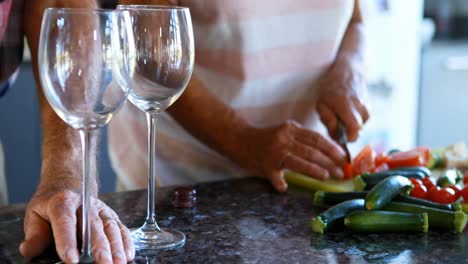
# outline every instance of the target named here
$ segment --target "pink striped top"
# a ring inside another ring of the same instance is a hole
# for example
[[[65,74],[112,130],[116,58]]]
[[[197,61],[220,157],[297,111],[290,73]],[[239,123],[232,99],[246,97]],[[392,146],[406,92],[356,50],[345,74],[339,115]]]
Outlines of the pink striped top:
[[[353,12],[354,0],[285,0],[279,1],[261,0],[180,0],[177,4],[189,7],[191,11],[196,42],[196,49],[194,74],[209,89],[222,100],[236,110],[243,118],[259,126],[271,126],[289,119],[293,119],[312,129],[324,131],[315,112],[316,90],[314,85],[318,77],[333,61]],[[228,178],[247,176],[246,172],[193,137],[166,113],[158,120],[157,145],[159,184],[163,186],[217,180]],[[143,113],[128,103],[109,125],[109,144],[111,159],[122,189],[145,188],[147,179],[147,152],[146,119]]]

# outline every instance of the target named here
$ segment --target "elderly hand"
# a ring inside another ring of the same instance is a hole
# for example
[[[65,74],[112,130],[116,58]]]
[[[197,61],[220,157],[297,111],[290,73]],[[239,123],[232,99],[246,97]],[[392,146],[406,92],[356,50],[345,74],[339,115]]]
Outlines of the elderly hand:
[[[25,240],[21,243],[20,248],[21,254],[26,257],[35,257],[41,254],[52,241],[54,239],[58,256],[66,263],[78,263],[79,259],[79,251],[77,247],[77,233],[81,234],[81,194],[69,189],[46,191],[42,191],[39,189],[33,197],[28,205],[24,222]],[[96,263],[126,263],[133,260],[135,253],[132,240],[129,231],[121,222],[115,212],[101,201],[97,199],[91,199],[92,207],[90,211],[92,254]]]
[[[238,164],[250,169],[258,175],[268,179],[277,190],[283,192],[287,189],[287,185],[284,179],[282,171],[285,169],[305,174],[318,179],[327,179],[331,177],[338,178],[343,178],[343,172],[341,168],[345,161],[344,151],[334,142],[329,140],[318,133],[304,128],[292,121],[287,121],[281,125],[269,128],[251,128],[246,130],[238,141],[239,148],[234,158]]]
[[[319,89],[319,96],[317,104],[317,110],[323,123],[327,127],[329,135],[333,138],[336,138],[339,119],[343,121],[347,129],[348,137],[349,142],[357,140],[360,131],[363,125],[369,118],[369,113],[362,100],[366,92],[366,85],[361,64],[356,63],[349,57],[343,56],[338,58],[328,71],[322,76],[318,83]]]

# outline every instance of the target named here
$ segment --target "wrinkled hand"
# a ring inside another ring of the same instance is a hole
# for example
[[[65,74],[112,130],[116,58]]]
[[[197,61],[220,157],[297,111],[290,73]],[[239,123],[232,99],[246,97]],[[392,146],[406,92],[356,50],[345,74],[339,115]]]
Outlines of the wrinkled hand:
[[[56,249],[58,256],[66,263],[77,263],[79,259],[79,251],[77,247],[77,233],[81,235],[81,194],[70,190],[62,190],[64,191],[42,192],[37,192],[33,197],[28,205],[24,222],[25,240],[21,243],[20,248],[21,254],[26,257],[34,257],[40,255],[53,240],[55,241]],[[101,201],[97,199],[91,198],[92,208],[90,212],[91,226],[91,236],[92,252],[95,262],[100,263],[126,263],[134,258],[134,249],[132,240],[129,231],[121,222],[115,212]]]
[[[295,122],[291,121],[286,121],[285,123],[276,127],[266,128],[255,128],[249,129],[240,140],[242,145],[236,159],[238,163],[254,171],[260,176],[268,179],[277,190],[283,192],[287,189],[287,185],[284,179],[282,171],[285,169],[305,174],[318,179],[327,179],[331,177],[339,178],[343,178],[343,172],[341,168],[344,162],[345,158],[343,150],[335,143],[320,135],[319,133],[303,128]]]
[[[363,125],[369,118],[369,113],[362,100],[367,90],[362,68],[358,63],[353,63],[352,59],[343,58],[336,61],[326,73],[321,78],[318,83],[319,90],[319,96],[317,104],[317,110],[323,123],[327,128],[328,132],[331,137],[336,139],[338,124],[338,119],[342,120],[346,127],[349,141],[353,141],[357,140],[360,131]]]

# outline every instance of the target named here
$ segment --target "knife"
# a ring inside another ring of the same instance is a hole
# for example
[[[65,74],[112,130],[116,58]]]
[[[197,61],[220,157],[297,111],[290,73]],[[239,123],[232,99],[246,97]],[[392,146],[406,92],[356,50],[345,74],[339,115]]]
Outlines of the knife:
[[[339,145],[344,149],[346,156],[347,162],[350,163],[351,163],[351,156],[349,150],[347,146],[348,141],[347,138],[347,130],[345,125],[342,120],[338,120],[338,124],[337,137]]]

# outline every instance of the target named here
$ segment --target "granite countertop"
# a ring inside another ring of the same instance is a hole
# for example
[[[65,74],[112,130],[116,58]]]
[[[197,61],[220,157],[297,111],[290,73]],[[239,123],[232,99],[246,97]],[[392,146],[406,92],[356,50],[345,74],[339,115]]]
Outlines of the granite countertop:
[[[309,225],[310,219],[319,212],[312,207],[312,193],[292,188],[285,194],[276,193],[266,181],[250,178],[246,179],[201,184],[196,186],[198,205],[191,209],[177,209],[172,204],[172,189],[166,188],[157,192],[158,223],[163,227],[169,226],[183,231],[187,237],[186,245],[178,250],[162,251],[155,256],[146,257],[138,256],[134,263],[448,263],[460,263],[468,261],[468,233],[459,235],[448,232],[431,231],[427,234],[356,234],[346,231],[338,231],[321,236],[312,232]],[[58,260],[52,247],[41,257],[28,262],[20,256],[18,246],[23,237],[23,223],[24,205],[0,208],[0,263],[53,263]],[[108,194],[101,197],[116,211],[127,226],[134,227],[141,225],[145,217],[146,191],[129,192]]]

